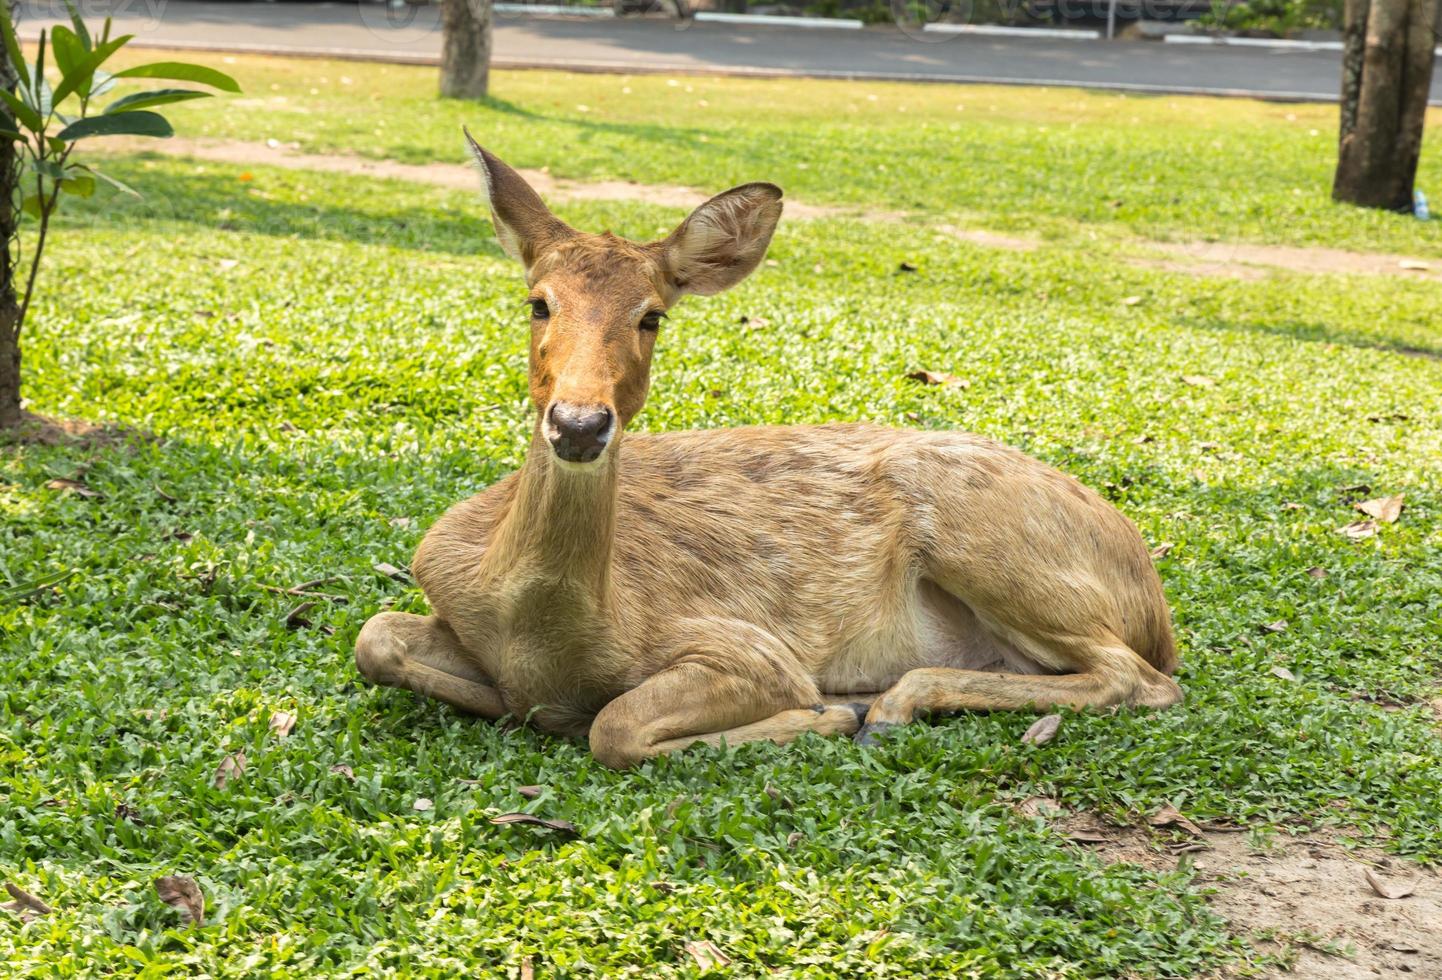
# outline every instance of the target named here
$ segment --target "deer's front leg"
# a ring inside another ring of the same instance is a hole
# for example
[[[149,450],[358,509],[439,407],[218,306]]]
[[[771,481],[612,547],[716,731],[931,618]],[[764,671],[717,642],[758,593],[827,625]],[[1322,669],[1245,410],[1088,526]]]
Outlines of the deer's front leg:
[[[373,683],[408,689],[424,696],[435,698],[467,712],[491,719],[501,718],[508,713],[499,694],[476,664],[467,655],[451,628],[438,617],[389,612],[377,614],[368,620],[357,637],[354,657],[359,671]]]
[[[771,634],[743,622],[724,619],[700,619],[683,622],[673,658],[665,668],[602,708],[591,725],[589,737],[592,754],[607,767],[621,769],[698,742],[714,745],[763,740],[784,743],[805,732],[850,735],[857,731],[869,705],[837,703],[825,704],[814,682],[786,647]]]

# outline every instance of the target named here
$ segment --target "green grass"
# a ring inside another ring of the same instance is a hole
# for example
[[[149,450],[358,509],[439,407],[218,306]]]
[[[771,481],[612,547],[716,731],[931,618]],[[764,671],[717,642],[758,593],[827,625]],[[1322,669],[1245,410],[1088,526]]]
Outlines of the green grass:
[[[470,194],[355,178],[134,157],[111,163],[146,199],[95,198],[65,215],[26,352],[33,409],[122,425],[149,436],[128,446],[5,448],[0,456],[0,589],[72,575],[0,607],[0,876],[44,896],[57,912],[26,925],[0,918],[0,952],[12,975],[509,976],[533,953],[539,976],[700,976],[684,943],[709,938],[734,961],[713,976],[1188,976],[1263,958],[1211,914],[1191,873],[1106,865],[1011,805],[1034,794],[1132,821],[1164,804],[1260,827],[1334,827],[1428,862],[1442,861],[1442,760],[1428,706],[1442,670],[1442,367],[1437,282],[1279,274],[1262,282],[1191,278],[1122,262],[1128,236],[1216,234],[1437,253],[1430,225],[1325,206],[1312,161],[1300,200],[1267,182],[1208,195],[1205,166],[1136,214],[1095,211],[1064,171],[1029,189],[1012,166],[1022,137],[1054,158],[1151,148],[1172,164],[1187,152],[1118,114],[1161,111],[1162,101],[985,90],[686,80],[726,115],[671,105],[654,124],[729,132],[729,152],[678,141],[670,154],[638,124],[527,126],[622,80],[502,74],[503,107],[468,112],[428,101],[429,72],[346,65],[379,143],[340,96],[291,97],[293,119],[248,108],[179,125],[415,159],[453,155],[453,121],[479,117],[517,163],[717,187],[744,177],[778,177],[805,198],[985,215],[988,226],[1045,227],[1049,241],[1035,254],[981,249],[912,223],[784,222],[767,265],[734,293],[685,303],[663,329],[644,430],[857,419],[979,431],[1027,449],[1107,493],[1168,555],[1159,562],[1182,643],[1185,704],[1167,713],[1068,714],[1055,743],[1021,747],[1029,715],[968,716],[909,727],[870,753],[839,739],[687,752],[620,775],[596,766],[581,743],[475,721],[403,691],[365,687],[349,660],[355,632],[381,606],[422,611],[424,598],[371,566],[402,563],[442,509],[518,466],[526,442],[523,289]],[[1007,121],[978,125],[963,146],[988,204],[969,200],[951,156],[904,164],[937,171],[902,200],[871,161],[955,137],[888,123],[845,128],[826,105],[877,91],[933,107],[1008,98]],[[1168,100],[1208,116],[1221,155],[1267,174],[1301,157],[1308,139],[1274,117],[1311,108]],[[683,215],[660,207],[591,203],[561,209],[577,225],[648,238]],[[1335,531],[1357,516],[1340,486],[1408,495],[1402,520],[1357,543]],[[193,873],[209,896],[209,925],[192,931],[153,895],[152,879]],[[301,630],[284,625],[294,601],[266,589],[337,575]],[[574,822],[578,836],[488,824],[489,815],[521,809]],[[922,388],[903,377],[921,366],[968,377],[967,389]],[[275,62],[270,77],[290,91],[327,65]],[[1076,144],[1035,131],[1092,105]],[[211,785],[220,759],[243,749],[250,767],[224,790]],[[276,708],[300,716],[284,741],[266,731]],[[47,489],[54,478],[79,478],[102,498]],[[260,96],[259,61],[234,66]],[[630,79],[637,96],[666,81]]]

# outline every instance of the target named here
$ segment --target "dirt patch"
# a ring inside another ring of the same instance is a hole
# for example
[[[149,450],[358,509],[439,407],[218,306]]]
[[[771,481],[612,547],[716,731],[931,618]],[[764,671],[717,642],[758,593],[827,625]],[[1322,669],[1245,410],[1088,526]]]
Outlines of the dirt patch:
[[[1207,261],[1187,261],[1131,256],[1126,259],[1127,264],[1141,268],[1146,268],[1205,278],[1230,278],[1248,281],[1257,281],[1267,278],[1270,273],[1265,267],[1252,265]]]
[[[936,226],[937,231],[967,242],[985,247],[1024,252],[1034,251],[1043,243],[1037,239],[1005,235],[978,229],[969,229],[949,224]]]
[[[1182,828],[1117,826],[1089,813],[1067,814],[1030,800],[1017,809],[1053,818],[1057,830],[1108,862],[1128,861],[1154,870],[1174,869],[1183,859],[1192,861],[1201,883],[1215,891],[1208,902],[1236,931],[1258,944],[1295,957],[1290,971],[1274,970],[1268,976],[1325,980],[1351,980],[1381,976],[1442,977],[1442,873],[1372,849],[1346,850],[1335,834],[1318,832],[1301,838],[1279,836],[1259,849],[1241,829],[1200,827],[1195,834]],[[1411,894],[1397,899],[1383,898],[1367,879],[1369,868],[1383,887],[1411,886]]]
[[[1397,255],[1356,252],[1330,248],[1206,242],[1176,243],[1148,243],[1148,248],[1196,264],[1188,269],[1185,264],[1178,269],[1199,275],[1232,274],[1243,278],[1258,277],[1267,267],[1310,274],[1343,274],[1377,276],[1394,276],[1442,281],[1442,261],[1430,261]]]
[[[455,189],[480,191],[480,179],[473,166],[447,163],[413,164],[341,154],[302,153],[297,145],[273,140],[262,143],[228,140],[199,140],[176,138],[160,141],[113,137],[101,148],[107,152],[121,154],[148,152],[228,164],[267,166],[304,171],[337,173],[401,180]],[[685,209],[694,208],[712,195],[685,186],[640,184],[624,181],[578,181],[555,177],[545,170],[522,169],[518,171],[538,193],[554,201],[636,201]],[[897,220],[905,215],[893,212],[813,205],[787,198],[785,208],[788,218],[852,217],[867,220]]]
[[[0,445],[23,445],[68,446],[84,448],[107,448],[146,438],[145,434],[119,426],[95,424],[81,420],[50,418],[25,411],[18,427],[0,430]]]

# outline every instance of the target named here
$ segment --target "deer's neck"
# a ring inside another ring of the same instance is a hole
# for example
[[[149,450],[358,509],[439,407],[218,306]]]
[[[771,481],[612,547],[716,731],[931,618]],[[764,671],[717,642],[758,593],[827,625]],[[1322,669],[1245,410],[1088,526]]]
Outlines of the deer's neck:
[[[599,609],[607,604],[616,516],[619,446],[613,448],[596,464],[583,470],[559,462],[541,433],[538,421],[510,508],[497,529],[490,552],[503,568],[538,584],[560,584],[582,593]]]

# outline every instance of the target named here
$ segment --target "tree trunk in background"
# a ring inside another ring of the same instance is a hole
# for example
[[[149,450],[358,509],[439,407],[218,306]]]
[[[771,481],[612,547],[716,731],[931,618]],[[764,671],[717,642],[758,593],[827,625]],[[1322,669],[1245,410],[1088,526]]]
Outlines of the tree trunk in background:
[[[1424,120],[1439,29],[1442,25],[1442,0],[1346,0],[1344,14],[1344,50],[1338,166],[1334,178],[1333,197],[1336,201],[1399,211],[1411,211],[1413,204],[1413,187],[1423,136]]]
[[[492,0],[441,0],[443,33],[440,91],[443,97],[478,99],[487,95],[491,40]]]
[[[14,209],[15,191],[19,176],[14,144],[7,139],[0,139],[0,429],[16,426],[20,421],[20,384],[19,309],[15,293],[13,241],[19,216]],[[0,45],[0,86],[13,91],[16,79],[4,45]]]

